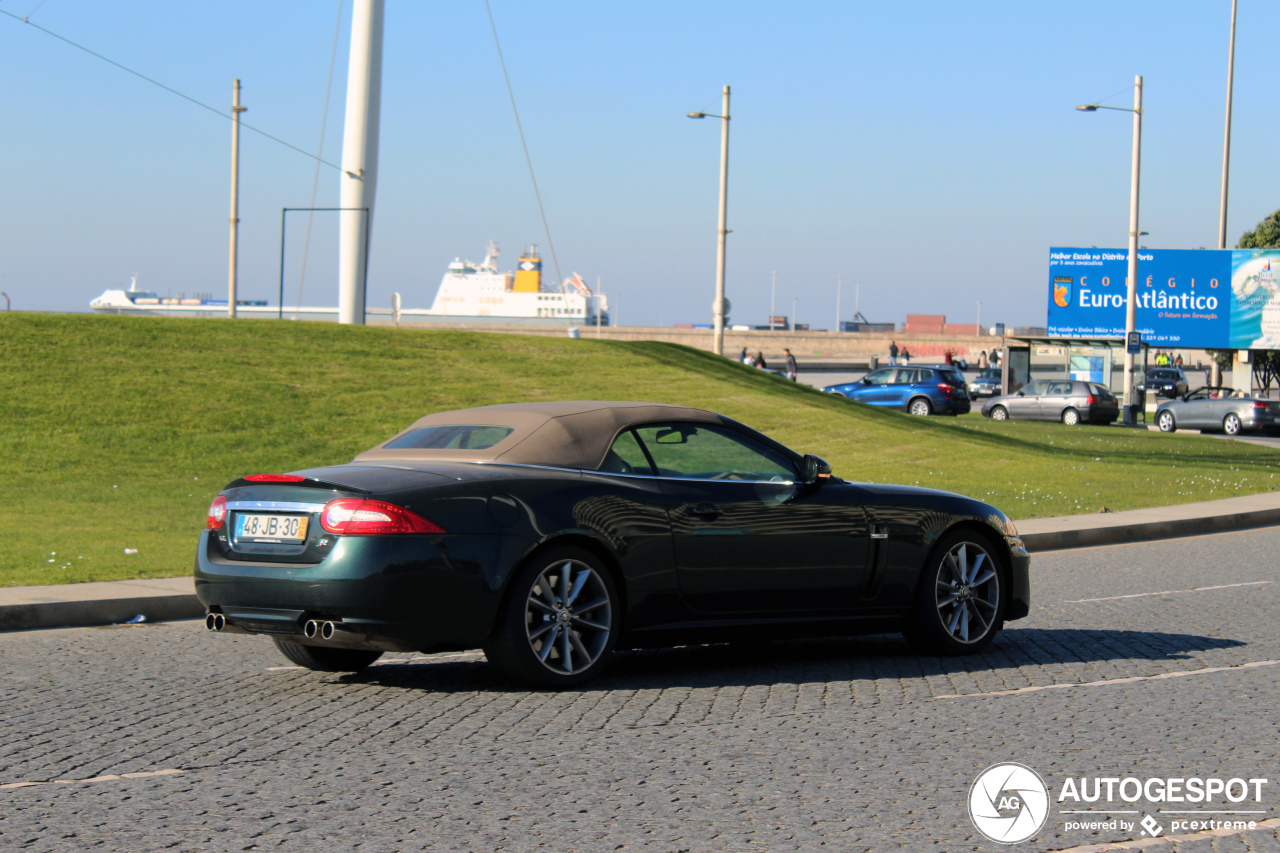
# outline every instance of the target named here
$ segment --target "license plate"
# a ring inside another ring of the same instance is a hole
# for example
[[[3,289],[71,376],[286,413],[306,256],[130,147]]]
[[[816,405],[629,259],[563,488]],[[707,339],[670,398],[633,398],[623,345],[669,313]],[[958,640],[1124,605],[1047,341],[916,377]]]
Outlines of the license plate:
[[[237,515],[235,534],[236,540],[256,542],[300,542],[306,539],[309,518],[305,516],[295,516],[264,514],[242,514]]]

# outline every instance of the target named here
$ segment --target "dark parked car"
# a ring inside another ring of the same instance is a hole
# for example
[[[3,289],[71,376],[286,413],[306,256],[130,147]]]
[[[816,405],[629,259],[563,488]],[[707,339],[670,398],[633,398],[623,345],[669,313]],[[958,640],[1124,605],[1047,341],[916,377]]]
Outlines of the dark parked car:
[[[286,658],[303,667],[326,671],[360,671],[385,652],[482,647],[489,662],[519,682],[552,689],[577,685],[599,674],[614,650],[746,638],[903,631],[914,646],[929,653],[964,654],[985,647],[1006,622],[1029,612],[1028,555],[1009,517],[979,500],[924,488],[845,482],[816,456],[800,454],[729,418],[699,409],[646,403],[560,402],[511,404],[435,413],[347,464],[238,478],[215,497],[196,551],[195,584],[211,631],[269,635]]]
[[[1137,386],[1137,390],[1156,395],[1160,397],[1174,398],[1187,394],[1190,386],[1182,369],[1178,367],[1159,367],[1148,370],[1143,382]]]
[[[1196,429],[1206,432],[1221,431],[1229,435],[1235,435],[1248,431],[1280,432],[1280,403],[1243,394],[1228,387],[1206,386],[1178,398],[1160,404],[1155,415],[1155,422],[1163,432],[1174,432],[1177,428]]]
[[[974,399],[985,396],[991,396],[997,394],[1001,390],[1002,372],[1000,367],[989,367],[982,370],[977,377],[968,384],[969,395]]]
[[[967,414],[970,410],[971,404],[965,381],[959,370],[951,366],[912,366],[908,367],[887,367],[872,371],[857,382],[827,386],[823,391],[840,394],[852,400],[873,405],[896,408],[917,415],[943,414],[952,415]]]
[[[1057,421],[1070,425],[1086,422],[1104,424],[1114,423],[1119,414],[1119,404],[1114,394],[1102,385],[1076,380],[1052,380],[1043,379],[1032,381],[1013,394],[992,397],[983,404],[982,415],[998,420],[1022,419]]]

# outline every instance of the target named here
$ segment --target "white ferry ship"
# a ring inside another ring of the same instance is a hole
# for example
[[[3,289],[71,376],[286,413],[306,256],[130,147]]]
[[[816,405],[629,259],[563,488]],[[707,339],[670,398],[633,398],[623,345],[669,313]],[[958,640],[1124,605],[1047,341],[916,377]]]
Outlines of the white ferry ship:
[[[576,272],[557,289],[543,289],[541,262],[536,246],[526,247],[515,273],[502,273],[497,268],[498,247],[491,241],[483,261],[478,263],[457,259],[449,265],[430,308],[366,308],[366,322],[478,324],[583,325],[608,324],[607,297],[592,293]],[[226,317],[228,300],[214,298],[209,293],[161,297],[156,292],[137,290],[136,276],[128,289],[110,289],[89,303],[95,313],[200,317]],[[278,318],[337,321],[337,307],[284,307],[269,305],[266,300],[237,300],[237,316],[249,318]]]

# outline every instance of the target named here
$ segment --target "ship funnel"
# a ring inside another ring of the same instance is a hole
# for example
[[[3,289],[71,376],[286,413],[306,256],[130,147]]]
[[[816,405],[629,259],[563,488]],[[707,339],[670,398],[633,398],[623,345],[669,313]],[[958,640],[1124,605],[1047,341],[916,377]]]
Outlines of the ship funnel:
[[[518,263],[513,292],[537,293],[541,291],[541,269],[542,265],[537,246],[533,245],[524,249]]]

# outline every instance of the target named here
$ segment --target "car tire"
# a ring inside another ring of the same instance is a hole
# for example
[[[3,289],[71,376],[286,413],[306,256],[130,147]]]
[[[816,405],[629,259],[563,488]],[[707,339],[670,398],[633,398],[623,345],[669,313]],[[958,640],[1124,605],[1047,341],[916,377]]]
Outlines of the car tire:
[[[273,636],[272,641],[284,657],[296,665],[312,670],[326,672],[358,672],[366,668],[382,656],[382,651],[310,646],[296,643]]]
[[[1238,415],[1234,413],[1230,413],[1223,419],[1223,432],[1230,436],[1238,435],[1242,432],[1243,425]]]
[[[912,400],[909,404],[908,408],[908,412],[913,415],[922,416],[930,416],[933,412],[933,408],[932,404],[928,398],[921,397]]]
[[[1172,412],[1167,410],[1159,413],[1157,420],[1157,425],[1162,432],[1169,433],[1176,432],[1177,428],[1175,418]]]
[[[525,686],[543,689],[564,689],[577,686],[597,677],[604,670],[616,644],[622,617],[619,595],[612,575],[592,553],[576,547],[560,547],[536,554],[511,580],[494,632],[482,647],[489,662],[505,676]]]
[[[1078,410],[1070,407],[1063,411],[1061,418],[1062,423],[1069,426],[1077,426],[1080,422],[1080,416]]]
[[[1007,410],[1005,407],[997,405],[991,411],[990,416],[993,420],[1004,421],[1009,419],[1009,415]]]
[[[926,654],[949,655],[974,654],[985,648],[1002,628],[1006,598],[1006,578],[999,560],[993,553],[993,548],[982,536],[962,529],[945,536],[934,550],[920,577],[913,609],[903,634],[915,650]]]

